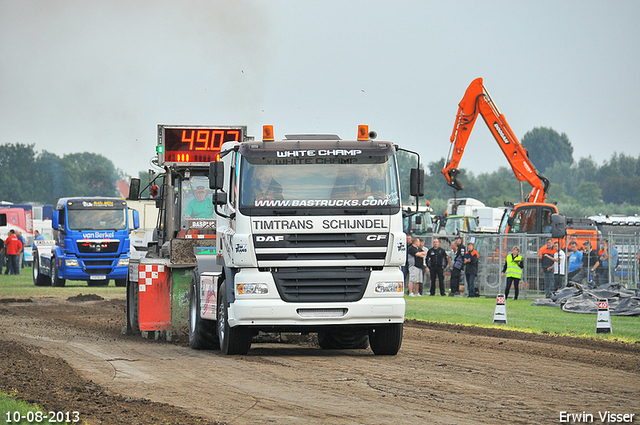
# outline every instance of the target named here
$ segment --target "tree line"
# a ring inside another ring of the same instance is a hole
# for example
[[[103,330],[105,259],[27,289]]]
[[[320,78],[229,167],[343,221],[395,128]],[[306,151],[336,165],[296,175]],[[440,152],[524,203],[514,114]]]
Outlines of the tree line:
[[[635,157],[616,152],[600,166],[592,156],[574,161],[572,144],[565,133],[561,134],[550,128],[540,127],[532,130],[524,135],[521,142],[529,154],[529,158],[540,174],[547,178],[551,183],[547,195],[547,202],[557,203],[559,211],[566,215],[575,217],[602,214],[619,214],[632,215],[640,212],[640,155]],[[493,172],[476,174],[466,168],[460,168],[459,181],[463,182],[465,189],[457,193],[456,197],[469,197],[477,199],[492,207],[503,206],[505,201],[518,203],[521,199],[521,193],[528,194],[532,188],[528,183],[523,183],[521,192],[520,182],[515,177],[505,158],[496,159],[506,165]],[[454,197],[453,189],[447,186],[445,177],[440,172],[446,161],[445,157],[424,164],[425,174],[425,200],[429,200],[436,214],[445,212],[447,199]],[[401,151],[399,158],[399,167],[403,176],[408,176],[408,168],[415,167],[416,159]],[[409,203],[408,184],[403,177],[403,202]]]
[[[68,154],[61,157],[46,151],[35,153],[33,144],[27,145],[18,143],[0,145],[0,201],[19,203],[33,202],[45,204],[55,204],[58,198],[73,196],[119,196],[116,187],[116,182],[121,178],[123,173],[117,171],[111,160],[101,155],[87,152]]]
[[[571,216],[620,213],[630,215],[638,213],[640,209],[640,155],[635,157],[616,152],[600,166],[592,156],[574,161],[571,142],[565,133],[561,134],[550,128],[539,127],[527,132],[521,140],[538,172],[552,182],[546,198],[548,202],[555,202],[562,213]],[[35,202],[54,205],[58,198],[69,196],[119,196],[116,186],[116,181],[127,178],[123,172],[116,169],[110,160],[101,155],[87,152],[68,154],[61,157],[47,151],[35,152],[34,145],[16,144],[0,144],[0,201],[8,201],[16,203]],[[503,206],[505,201],[516,202],[521,200],[521,187],[505,159],[498,158],[504,165],[493,172],[476,174],[465,168],[460,169],[459,181],[464,182],[465,190],[457,192],[457,197],[473,197],[492,207]],[[445,163],[445,158],[420,164],[425,170],[425,196],[422,201],[429,200],[436,214],[442,214],[446,208],[446,200],[454,196],[453,190],[446,184],[446,180],[440,172]],[[409,170],[416,166],[416,157],[402,151],[397,155],[401,178],[403,203],[409,206]],[[142,182],[148,182],[148,173],[142,170],[139,174]],[[522,189],[524,195],[531,190],[531,185],[524,183]]]

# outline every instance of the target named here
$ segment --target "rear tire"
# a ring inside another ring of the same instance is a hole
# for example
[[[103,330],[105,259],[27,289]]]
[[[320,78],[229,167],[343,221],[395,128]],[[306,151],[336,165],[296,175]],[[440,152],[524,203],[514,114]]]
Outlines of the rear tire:
[[[222,353],[226,355],[247,354],[251,345],[252,335],[250,329],[242,326],[230,327],[228,323],[228,304],[226,288],[226,282],[223,282],[219,289],[217,304],[217,331]]]
[[[139,287],[137,282],[129,281],[127,278],[127,325],[129,333],[136,335],[140,334],[138,304],[138,293]]]
[[[372,351],[377,355],[396,355],[401,346],[403,334],[403,323],[399,324],[393,324],[376,326],[376,327],[369,331],[369,340]]]
[[[51,283],[53,287],[64,287],[66,283],[66,279],[59,278],[58,275],[58,267],[57,258],[53,257],[51,260]]]
[[[216,322],[211,320],[204,319],[200,317],[200,298],[199,275],[196,268],[193,272],[189,300],[189,344],[191,348],[200,350],[203,349],[215,349],[219,348],[218,336],[216,332]]]
[[[126,287],[127,285],[127,280],[126,278],[124,279],[116,279],[114,280],[116,288],[117,287]]]
[[[39,258],[36,256],[34,256],[33,269],[33,280],[35,286],[51,286],[51,279],[47,276],[40,273],[39,268]]]

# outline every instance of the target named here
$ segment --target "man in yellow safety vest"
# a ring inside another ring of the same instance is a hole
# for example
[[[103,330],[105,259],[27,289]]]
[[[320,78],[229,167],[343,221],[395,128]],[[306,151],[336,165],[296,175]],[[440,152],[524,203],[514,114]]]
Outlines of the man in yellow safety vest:
[[[505,292],[505,299],[508,298],[510,288],[513,282],[515,291],[513,300],[517,300],[519,293],[519,283],[522,277],[523,268],[523,257],[521,256],[519,247],[513,246],[512,253],[507,256],[502,272],[502,276],[507,276]]]

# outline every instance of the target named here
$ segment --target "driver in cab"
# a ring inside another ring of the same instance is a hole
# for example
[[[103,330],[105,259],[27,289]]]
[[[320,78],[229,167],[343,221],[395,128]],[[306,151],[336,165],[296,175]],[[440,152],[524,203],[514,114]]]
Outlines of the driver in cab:
[[[256,203],[266,200],[283,200],[282,186],[273,179],[273,174],[271,168],[261,167],[256,170],[254,176],[256,181],[253,187],[253,196]]]
[[[192,199],[188,204],[185,210],[185,216],[187,219],[206,218],[213,218],[213,206],[211,198],[207,197],[206,190],[204,186],[198,186],[195,191],[195,199]]]
[[[334,191],[332,197],[336,198],[347,199],[367,200],[369,199],[380,198],[382,195],[380,191],[374,191],[369,182],[371,176],[369,168],[361,167],[352,178],[350,184],[343,186],[338,186]]]

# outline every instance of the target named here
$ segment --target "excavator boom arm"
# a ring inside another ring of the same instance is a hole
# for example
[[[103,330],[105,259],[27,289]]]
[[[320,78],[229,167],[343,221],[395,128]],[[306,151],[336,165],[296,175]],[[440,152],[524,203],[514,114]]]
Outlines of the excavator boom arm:
[[[549,181],[538,173],[535,167],[530,161],[526,150],[518,140],[504,117],[497,108],[484,86],[482,78],[477,78],[468,87],[463,98],[459,104],[459,108],[450,141],[452,145],[446,165],[441,171],[447,180],[448,185],[457,190],[461,190],[465,188],[457,179],[459,172],[458,167],[471,132],[479,113],[482,117],[508,161],[518,181],[526,181],[533,187],[531,192],[526,196],[526,201],[536,203],[544,203],[549,185]]]

